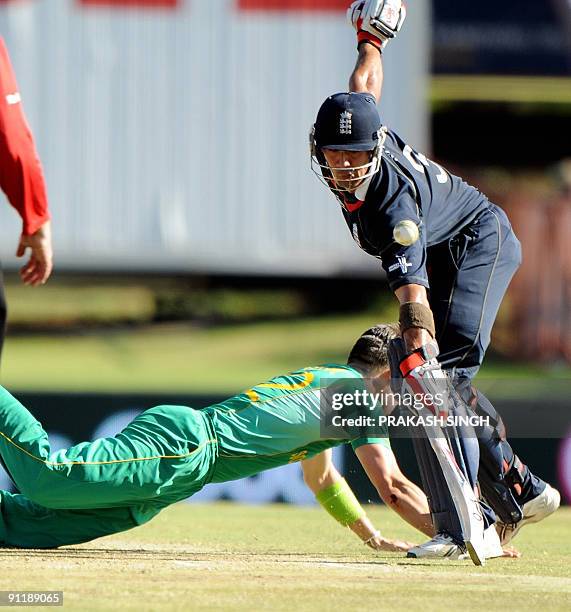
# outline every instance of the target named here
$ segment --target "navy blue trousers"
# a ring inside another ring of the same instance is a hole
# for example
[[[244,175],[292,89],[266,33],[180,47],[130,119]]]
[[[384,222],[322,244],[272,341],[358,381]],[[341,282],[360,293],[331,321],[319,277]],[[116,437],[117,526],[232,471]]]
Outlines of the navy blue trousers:
[[[436,336],[440,349],[439,359],[444,369],[449,371],[467,401],[476,399],[479,414],[489,415],[496,427],[476,432],[478,436],[460,434],[467,475],[473,485],[477,482],[481,456],[485,458],[488,471],[500,478],[505,474],[506,466],[513,464],[514,453],[506,439],[502,421],[487,398],[472,388],[471,380],[478,372],[491,339],[491,331],[501,303],[511,280],[521,262],[521,246],[504,211],[491,203],[471,224],[447,241],[427,249],[428,276],[430,284],[429,299],[435,319]],[[513,494],[521,505],[538,495],[546,485],[524,468],[525,472],[522,477],[522,485]],[[487,522],[491,522],[496,518],[490,509],[485,510]],[[442,525],[443,529],[454,532],[449,525]]]
[[[521,263],[521,247],[503,210],[491,203],[489,208],[467,227],[449,240],[427,249],[430,288],[429,299],[435,318],[436,329],[440,352],[439,359],[444,369],[453,370],[455,377],[472,379],[478,371],[490,342],[492,328],[500,306],[512,277]]]

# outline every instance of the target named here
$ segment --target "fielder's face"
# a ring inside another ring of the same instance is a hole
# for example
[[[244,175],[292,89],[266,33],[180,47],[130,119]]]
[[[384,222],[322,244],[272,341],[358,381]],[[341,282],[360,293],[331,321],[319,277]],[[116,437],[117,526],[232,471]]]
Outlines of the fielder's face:
[[[370,172],[370,166],[372,151],[348,151],[322,148],[322,151],[337,187],[342,190],[353,193],[363,181],[363,177]]]

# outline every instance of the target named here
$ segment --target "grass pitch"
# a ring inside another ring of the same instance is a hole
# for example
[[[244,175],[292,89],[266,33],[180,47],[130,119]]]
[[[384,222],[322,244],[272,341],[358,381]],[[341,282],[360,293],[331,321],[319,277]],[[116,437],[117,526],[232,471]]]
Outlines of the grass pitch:
[[[101,392],[160,392],[233,394],[278,374],[310,365],[345,362],[349,351],[359,334],[378,320],[391,320],[395,317],[362,314],[350,316],[333,316],[199,329],[183,324],[161,325],[125,330],[87,332],[83,335],[29,335],[8,337],[2,363],[2,385],[14,391]],[[539,366],[515,364],[492,364],[487,361],[480,376],[506,380],[507,393],[528,397],[535,392],[545,393],[553,387],[555,378],[568,382],[563,392],[568,393],[571,370],[566,367],[552,373]]]
[[[407,559],[395,553],[376,553],[361,545],[351,533],[339,527],[320,509],[278,505],[254,507],[220,503],[211,505],[180,504],[165,511],[151,523],[134,530],[75,547],[46,551],[1,549],[2,567],[0,586],[2,590],[64,590],[64,608],[74,610],[333,610],[418,609],[423,610],[569,610],[571,606],[571,509],[562,509],[543,523],[526,527],[514,542],[524,554],[520,560],[500,559],[489,561],[485,567],[475,567],[468,561],[425,562]],[[387,509],[374,507],[368,513],[386,535],[421,541],[421,537]]]

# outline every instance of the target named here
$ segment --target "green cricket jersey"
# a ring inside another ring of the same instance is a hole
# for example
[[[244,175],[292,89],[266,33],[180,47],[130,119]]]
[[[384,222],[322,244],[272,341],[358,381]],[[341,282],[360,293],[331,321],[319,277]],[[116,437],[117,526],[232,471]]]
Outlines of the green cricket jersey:
[[[358,379],[360,383],[363,377],[358,371],[348,366],[332,364],[305,368],[286,375],[281,375],[226,400],[201,411],[211,419],[218,444],[218,456],[215,464],[212,482],[221,482],[246,477],[268,469],[309,458],[329,448],[350,442],[354,448],[366,443],[379,443],[389,446],[388,434],[383,437],[361,437],[353,440],[339,439],[322,439],[320,435],[320,400],[323,389],[338,379]]]
[[[146,522],[167,506],[191,496],[209,483],[238,479],[275,467],[311,457],[324,450],[350,441],[354,447],[367,443],[389,444],[386,437],[358,437],[360,429],[344,430],[354,432],[341,439],[322,439],[320,432],[320,395],[332,397],[340,390],[364,389],[361,373],[347,366],[330,365],[305,369],[272,379],[223,402],[200,410],[174,405],[161,405],[144,411],[115,436],[84,442],[52,452],[47,433],[29,411],[6,390],[0,387],[0,458],[21,493],[0,491],[0,543],[23,547],[45,548],[82,542],[128,529]]]

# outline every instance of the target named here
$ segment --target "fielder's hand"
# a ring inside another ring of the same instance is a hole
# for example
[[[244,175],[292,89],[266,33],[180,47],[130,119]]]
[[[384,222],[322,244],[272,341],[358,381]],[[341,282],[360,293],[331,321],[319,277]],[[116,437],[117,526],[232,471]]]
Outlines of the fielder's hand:
[[[357,0],[352,3],[347,12],[348,19],[357,32],[358,43],[369,42],[380,50],[384,49],[388,42],[398,34],[406,17],[406,9],[402,0]]]
[[[519,550],[512,547],[503,547],[503,552],[502,557],[505,558],[521,558],[521,553]]]
[[[31,252],[29,260],[20,270],[20,275],[22,282],[26,285],[36,286],[40,284],[44,284],[50,276],[53,266],[52,260],[53,256],[51,236],[51,226],[50,221],[46,221],[34,234],[28,236],[22,235],[19,242],[16,254],[17,258],[25,255],[27,249],[29,248]]]
[[[378,531],[376,534],[364,542],[369,547],[374,550],[392,552],[406,552],[416,544],[404,541],[387,539],[381,536],[381,535]]]

